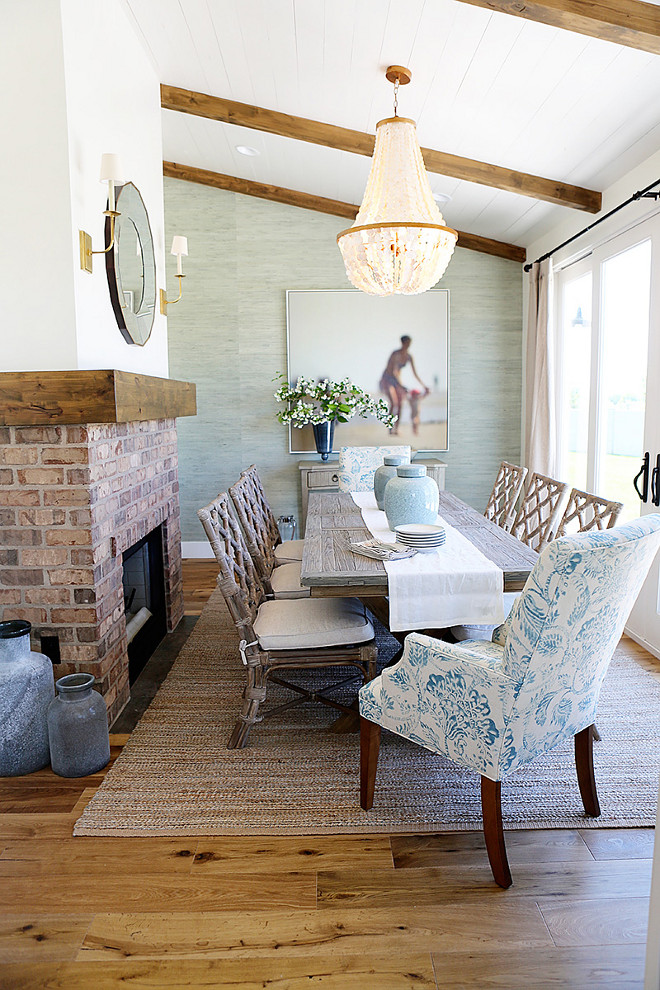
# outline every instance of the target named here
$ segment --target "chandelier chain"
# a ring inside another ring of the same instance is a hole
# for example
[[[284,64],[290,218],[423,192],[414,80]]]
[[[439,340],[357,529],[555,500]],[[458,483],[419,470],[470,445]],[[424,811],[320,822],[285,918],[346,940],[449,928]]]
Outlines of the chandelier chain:
[[[398,116],[398,92],[400,83],[398,77],[394,83],[394,117]]]

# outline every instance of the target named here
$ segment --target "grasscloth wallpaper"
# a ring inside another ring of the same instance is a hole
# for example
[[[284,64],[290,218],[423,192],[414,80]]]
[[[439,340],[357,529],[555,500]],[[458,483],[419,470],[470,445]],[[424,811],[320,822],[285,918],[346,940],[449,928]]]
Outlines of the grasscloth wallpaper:
[[[179,460],[183,541],[205,540],[195,511],[235,481],[242,469],[256,462],[276,514],[300,512],[298,455],[288,454],[287,430],[276,421],[273,378],[286,368],[286,288],[349,288],[335,238],[343,223],[342,219],[167,178],[165,182],[166,244],[176,232],[188,236],[190,255],[185,261],[184,299],[168,312],[170,376],[197,383],[198,416],[179,420]],[[447,463],[446,486],[478,509],[484,509],[499,461],[520,459],[522,316],[522,280],[520,264],[458,248],[440,285],[450,290],[450,348],[449,451],[437,455]],[[174,260],[168,255],[168,289],[175,295]]]

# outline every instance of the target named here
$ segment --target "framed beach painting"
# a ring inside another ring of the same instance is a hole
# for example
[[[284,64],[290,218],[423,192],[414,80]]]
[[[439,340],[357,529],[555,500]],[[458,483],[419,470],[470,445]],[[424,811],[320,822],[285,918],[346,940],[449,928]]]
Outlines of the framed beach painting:
[[[316,380],[349,378],[375,398],[383,398],[400,418],[392,431],[372,417],[366,419],[356,417],[344,424],[336,424],[333,447],[405,443],[420,451],[446,451],[448,443],[449,337],[449,290],[434,289],[420,295],[377,297],[352,289],[336,290],[287,290],[287,316],[288,380],[293,383],[301,376]],[[312,426],[296,428],[289,426],[290,453],[316,452]]]

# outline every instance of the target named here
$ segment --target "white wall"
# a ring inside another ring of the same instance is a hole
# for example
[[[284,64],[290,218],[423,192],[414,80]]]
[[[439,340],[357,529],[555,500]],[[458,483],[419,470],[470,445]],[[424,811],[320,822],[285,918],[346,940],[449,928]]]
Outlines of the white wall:
[[[12,154],[0,157],[3,200],[0,233],[0,370],[53,370],[83,368],[114,368],[166,377],[168,373],[166,319],[157,312],[151,337],[144,347],[127,344],[118,329],[110,301],[103,256],[95,256],[93,275],[80,270],[78,228],[91,233],[93,250],[102,247],[107,188],[98,178],[102,152],[116,152],[122,157],[126,179],[134,182],[144,198],[154,238],[158,285],[165,286],[161,119],[159,79],[119,0],[0,0],[3,23],[0,77],[5,95],[0,112],[0,122]]]
[[[161,111],[159,80],[119,0],[61,0],[69,141],[73,240],[71,246],[76,306],[78,368],[115,368],[166,377],[168,373],[167,352],[167,323],[157,307],[151,337],[144,347],[126,344],[118,329],[110,302],[103,257],[94,257],[94,274],[83,272],[79,266],[78,228],[91,234],[94,249],[102,245],[107,186],[99,182],[100,159],[105,151],[121,155],[126,180],[132,181],[141,192],[150,220],[155,250],[158,286],[165,286]]]
[[[59,4],[35,0],[0,0],[0,92],[0,129],[3,151],[0,157],[0,363],[0,370],[55,369],[76,368],[75,304],[69,245],[73,238],[70,199],[67,125],[62,38]]]

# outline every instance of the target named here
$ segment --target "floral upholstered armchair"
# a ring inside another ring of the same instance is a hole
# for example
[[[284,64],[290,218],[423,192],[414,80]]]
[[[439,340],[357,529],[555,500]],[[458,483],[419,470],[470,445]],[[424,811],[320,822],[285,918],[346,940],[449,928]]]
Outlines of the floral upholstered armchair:
[[[367,446],[345,447],[340,448],[338,479],[339,490],[347,492],[362,491],[373,491],[374,475],[377,468],[382,465],[384,456],[395,455],[400,455],[410,461],[412,448],[408,445],[385,445],[383,446]]]
[[[361,739],[361,802],[364,809],[372,807],[381,726],[480,774],[486,848],[496,882],[505,888],[511,884],[501,818],[501,779],[567,738],[574,737],[578,783],[587,815],[600,815],[593,773],[592,750],[593,728],[602,682],[626,621],[660,543],[660,514],[651,514],[618,528],[559,538],[543,550],[506,623],[495,630],[492,642],[467,641],[454,645],[415,633],[407,636],[402,660],[360,689]]]

